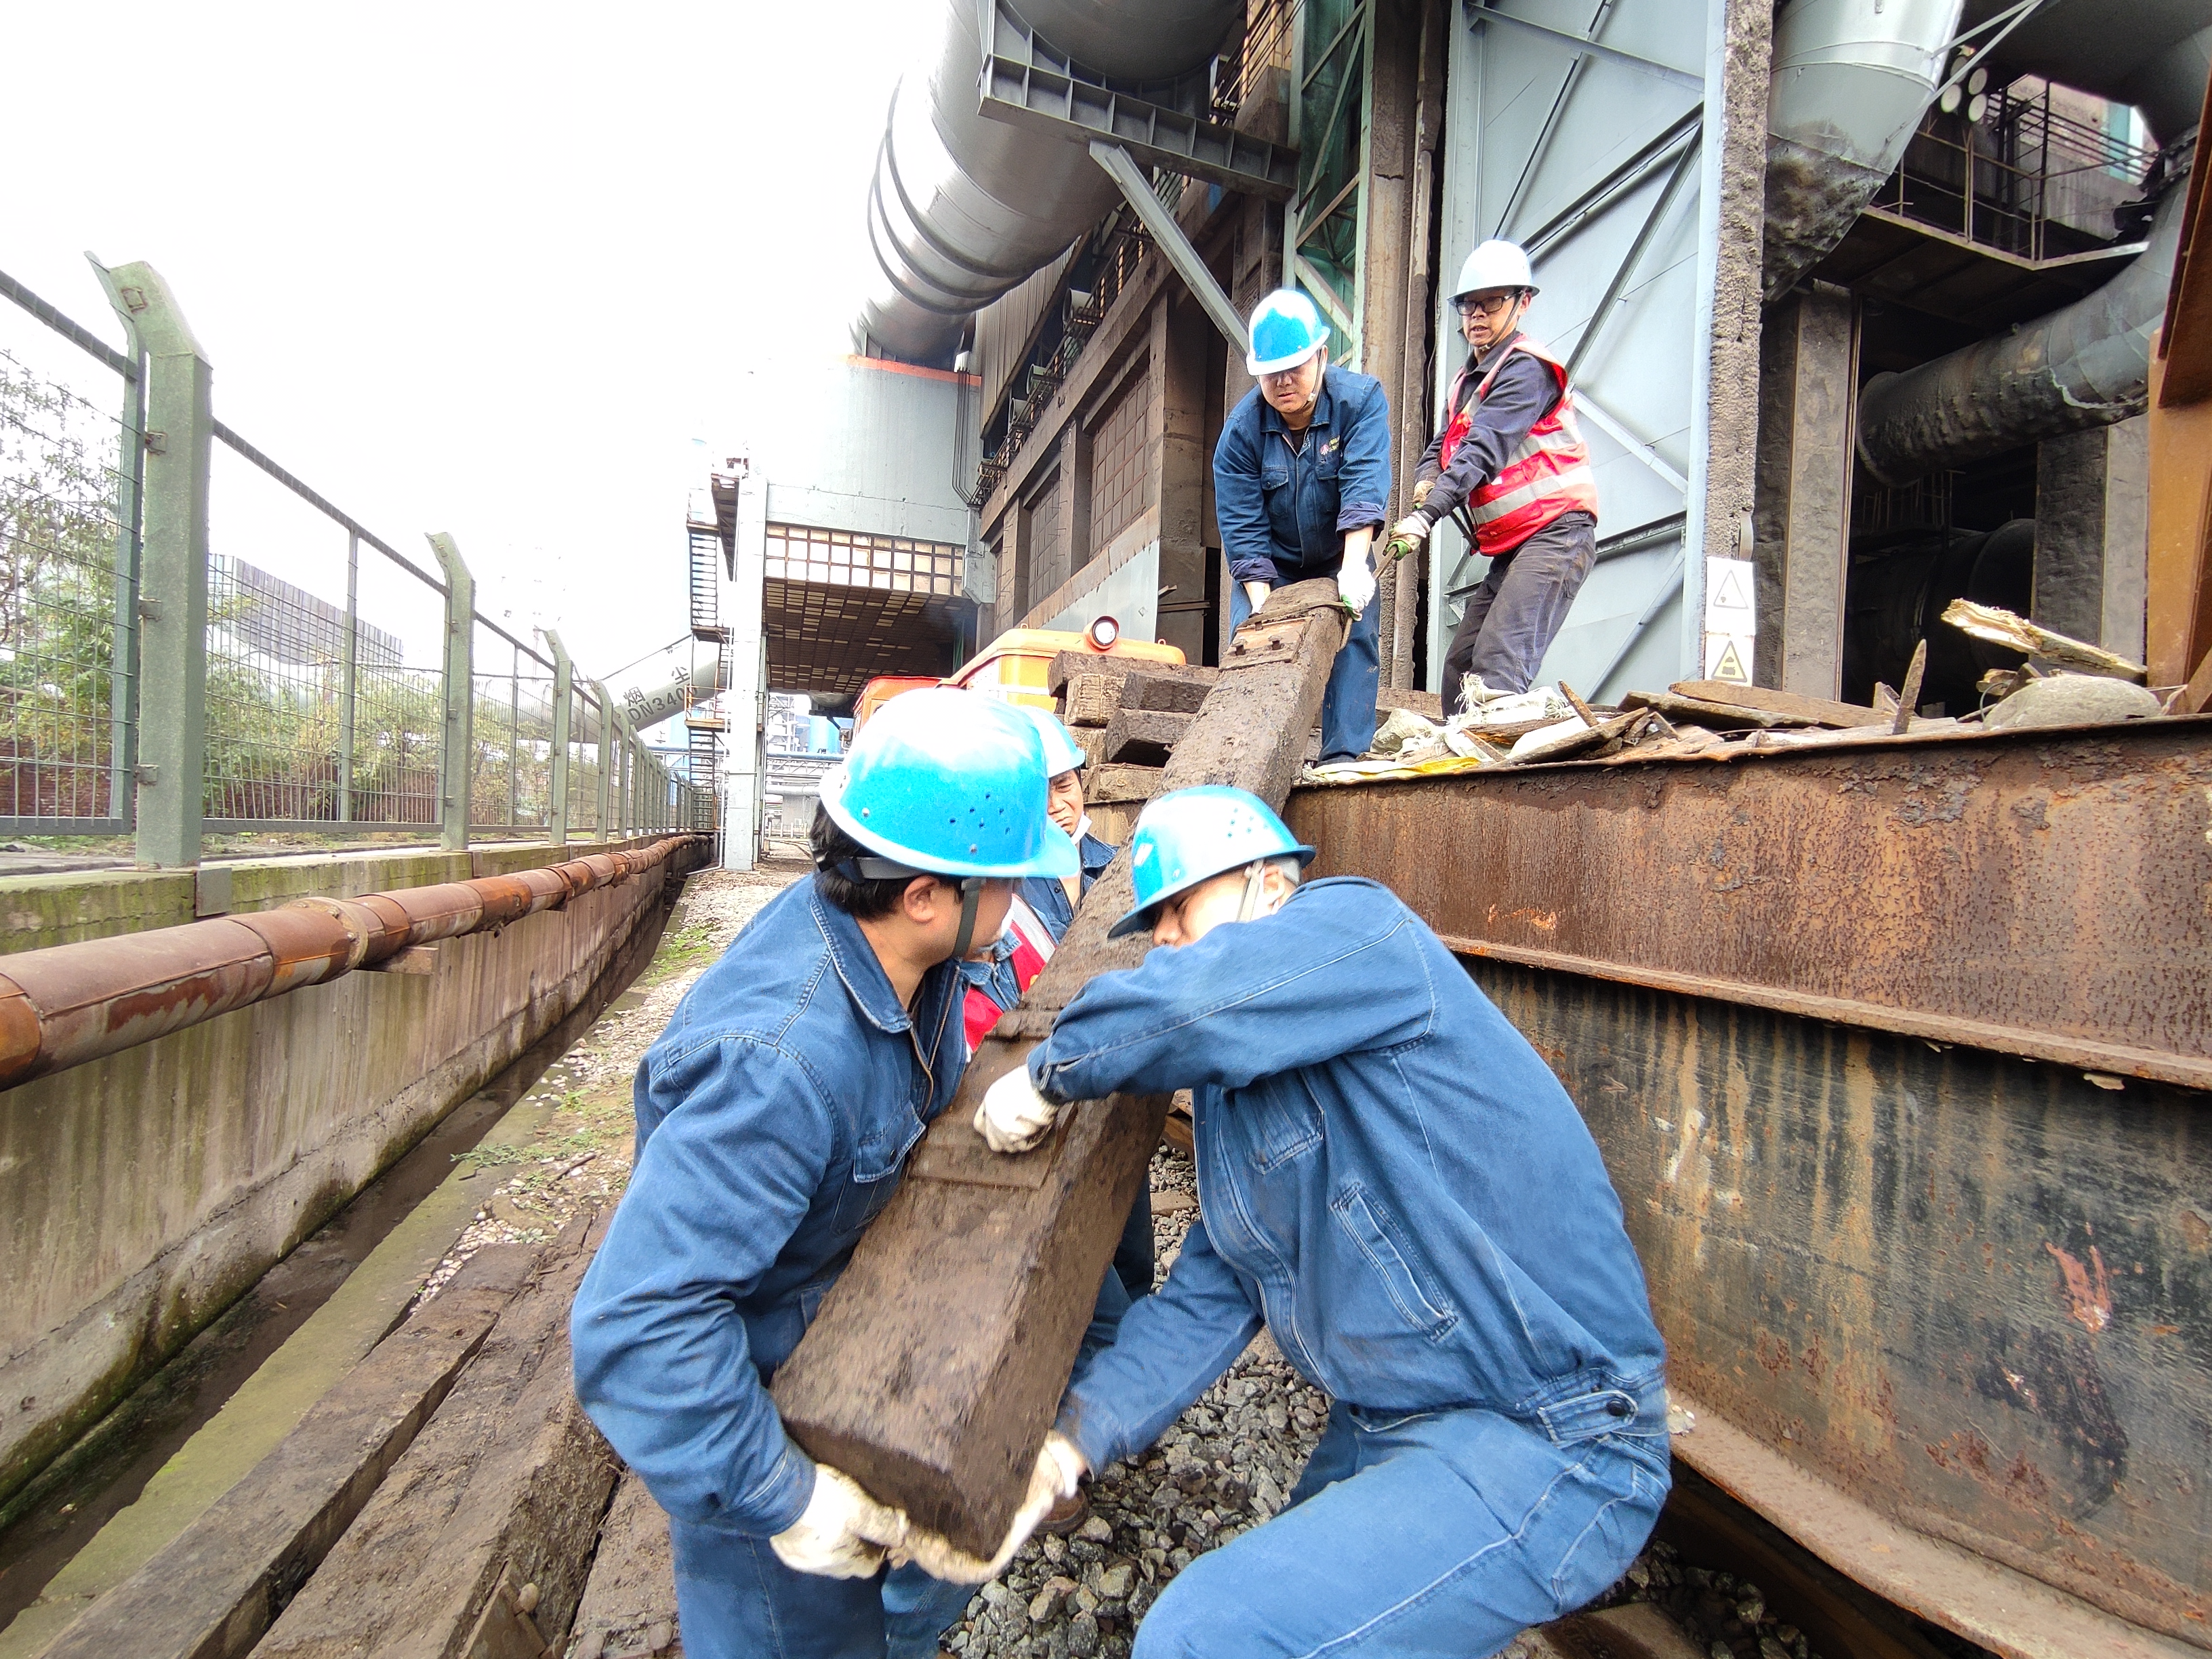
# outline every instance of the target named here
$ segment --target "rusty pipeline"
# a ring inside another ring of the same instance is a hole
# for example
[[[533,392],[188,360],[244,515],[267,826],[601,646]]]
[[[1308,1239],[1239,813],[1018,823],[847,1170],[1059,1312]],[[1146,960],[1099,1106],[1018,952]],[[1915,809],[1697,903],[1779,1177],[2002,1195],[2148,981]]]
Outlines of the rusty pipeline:
[[[500,927],[653,869],[700,836],[679,834],[638,850],[599,854],[522,872],[345,898],[313,896],[270,910],[212,919],[140,933],[43,948],[0,959],[0,1089],[125,1049],[246,1006],[380,963],[411,947]]]

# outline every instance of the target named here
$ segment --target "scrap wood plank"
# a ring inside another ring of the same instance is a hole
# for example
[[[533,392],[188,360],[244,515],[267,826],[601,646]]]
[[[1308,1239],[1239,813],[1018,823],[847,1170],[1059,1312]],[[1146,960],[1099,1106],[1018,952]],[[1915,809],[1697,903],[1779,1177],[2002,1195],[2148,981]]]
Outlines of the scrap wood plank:
[[[1093,769],[1085,780],[1085,805],[1104,805],[1147,801],[1159,792],[1163,768],[1119,763],[1101,765]]]
[[[1062,651],[1054,656],[1047,670],[1047,688],[1054,696],[1061,694],[1073,675],[1089,672],[1103,673],[1118,681],[1132,672],[1191,679],[1211,685],[1221,671],[1188,663],[1179,665],[1136,656],[1080,651]]]
[[[430,1421],[255,1650],[258,1659],[464,1659],[483,1637],[496,1655],[520,1615],[554,1642],[564,1634],[582,1589],[588,1546],[605,1512],[618,1470],[611,1452],[574,1400],[567,1316],[578,1284],[605,1230],[605,1214],[576,1220],[550,1246]]]
[[[1103,744],[1104,757],[1108,763],[1162,767],[1197,716],[1192,714],[1133,708],[1125,706],[1117,710],[1107,727]]]
[[[295,1429],[239,1482],[138,1571],[90,1607],[45,1650],[47,1659],[100,1659],[126,1651],[139,1659],[234,1659],[252,1649],[296,1587],[311,1575],[416,1437],[529,1275],[539,1251],[531,1245],[495,1245],[477,1252],[434,1298],[375,1347],[303,1417]]]
[[[1039,1149],[1014,1158],[992,1154],[971,1127],[974,1109],[988,1085],[1021,1063],[1053,1018],[1096,973],[1136,965],[1149,945],[1142,938],[1108,940],[1106,930],[1133,902],[1127,859],[1119,856],[1092,887],[1047,968],[981,1046],[951,1104],[918,1146],[896,1194],[865,1236],[798,1349],[775,1376],[771,1389],[787,1430],[806,1449],[975,1555],[993,1553],[1023,1496],[1039,1443],[1053,1419],[1100,1283],[1169,1110],[1165,1096],[1076,1103]],[[1230,667],[1178,744],[1160,780],[1164,790],[1212,782],[1243,787],[1279,807],[1292,785],[1346,623],[1332,580],[1279,588],[1243,632],[1297,637],[1294,653],[1252,653],[1252,667]]]
[[[1134,669],[1121,680],[1121,708],[1194,714],[1199,712],[1213,683],[1190,678],[1152,673]]]
[[[1097,768],[1103,763],[1105,732],[1103,727],[1072,728],[1071,734],[1085,754],[1085,768]]]
[[[1436,724],[1442,724],[1446,718],[1441,694],[1409,689],[1379,687],[1376,695],[1377,714],[1386,719],[1390,712],[1402,708],[1421,715]]]
[[[1803,720],[1745,705],[1715,702],[1669,691],[1662,693],[1631,690],[1621,697],[1621,707],[1626,710],[1653,708],[1671,719],[1687,720],[1715,730],[1770,729],[1807,723]]]
[[[1104,726],[1121,705],[1122,678],[1096,671],[1070,675],[1062,691],[1061,717],[1066,724],[1075,728]]]
[[[570,1659],[601,1659],[604,1655],[645,1650],[658,1654],[669,1649],[679,1628],[668,1519],[634,1471],[625,1473],[600,1530],[589,1579],[572,1626]]]
[[[1747,708],[1786,717],[1810,724],[1841,728],[1887,723],[1887,715],[1875,708],[1765,688],[1738,685],[1729,682],[1710,680],[1677,682],[1669,687],[1671,694],[1703,702],[1735,708]]]

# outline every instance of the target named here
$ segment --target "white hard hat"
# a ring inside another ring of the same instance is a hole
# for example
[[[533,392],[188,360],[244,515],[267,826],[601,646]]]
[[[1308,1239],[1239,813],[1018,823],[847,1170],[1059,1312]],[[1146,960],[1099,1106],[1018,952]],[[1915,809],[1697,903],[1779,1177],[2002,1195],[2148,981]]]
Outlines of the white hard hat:
[[[1534,283],[1528,257],[1522,246],[1495,238],[1478,245],[1464,261],[1452,298],[1455,300],[1471,293],[1496,289],[1523,289],[1532,295],[1540,291]]]

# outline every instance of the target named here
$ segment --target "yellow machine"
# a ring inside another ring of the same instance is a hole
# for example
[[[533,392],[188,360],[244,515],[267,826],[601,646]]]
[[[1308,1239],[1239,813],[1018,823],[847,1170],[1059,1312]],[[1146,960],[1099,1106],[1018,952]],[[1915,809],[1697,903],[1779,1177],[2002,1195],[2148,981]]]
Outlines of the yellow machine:
[[[1085,652],[1097,655],[1180,666],[1187,659],[1179,648],[1161,644],[1123,640],[1115,618],[1102,616],[1082,632],[1016,628],[997,635],[973,659],[942,682],[923,677],[885,676],[869,680],[854,701],[855,729],[890,699],[909,690],[939,684],[988,693],[1013,703],[1052,709],[1056,702],[1048,681],[1053,658],[1064,652]]]

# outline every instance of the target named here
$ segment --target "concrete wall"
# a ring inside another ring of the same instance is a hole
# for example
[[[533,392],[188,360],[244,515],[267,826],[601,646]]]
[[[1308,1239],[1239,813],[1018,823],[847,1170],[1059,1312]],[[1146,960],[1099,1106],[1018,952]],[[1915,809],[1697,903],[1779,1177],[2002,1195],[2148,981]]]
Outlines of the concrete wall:
[[[0,1498],[27,1480],[432,1127],[580,1004],[635,931],[659,921],[665,867],[490,933],[440,944],[431,974],[353,973],[0,1094]],[[195,878],[188,872],[156,877],[126,872],[12,882],[0,900],[11,949],[190,919]],[[457,854],[362,854],[229,866],[233,908],[259,909],[304,893],[354,894],[550,864],[590,849],[535,845]]]

